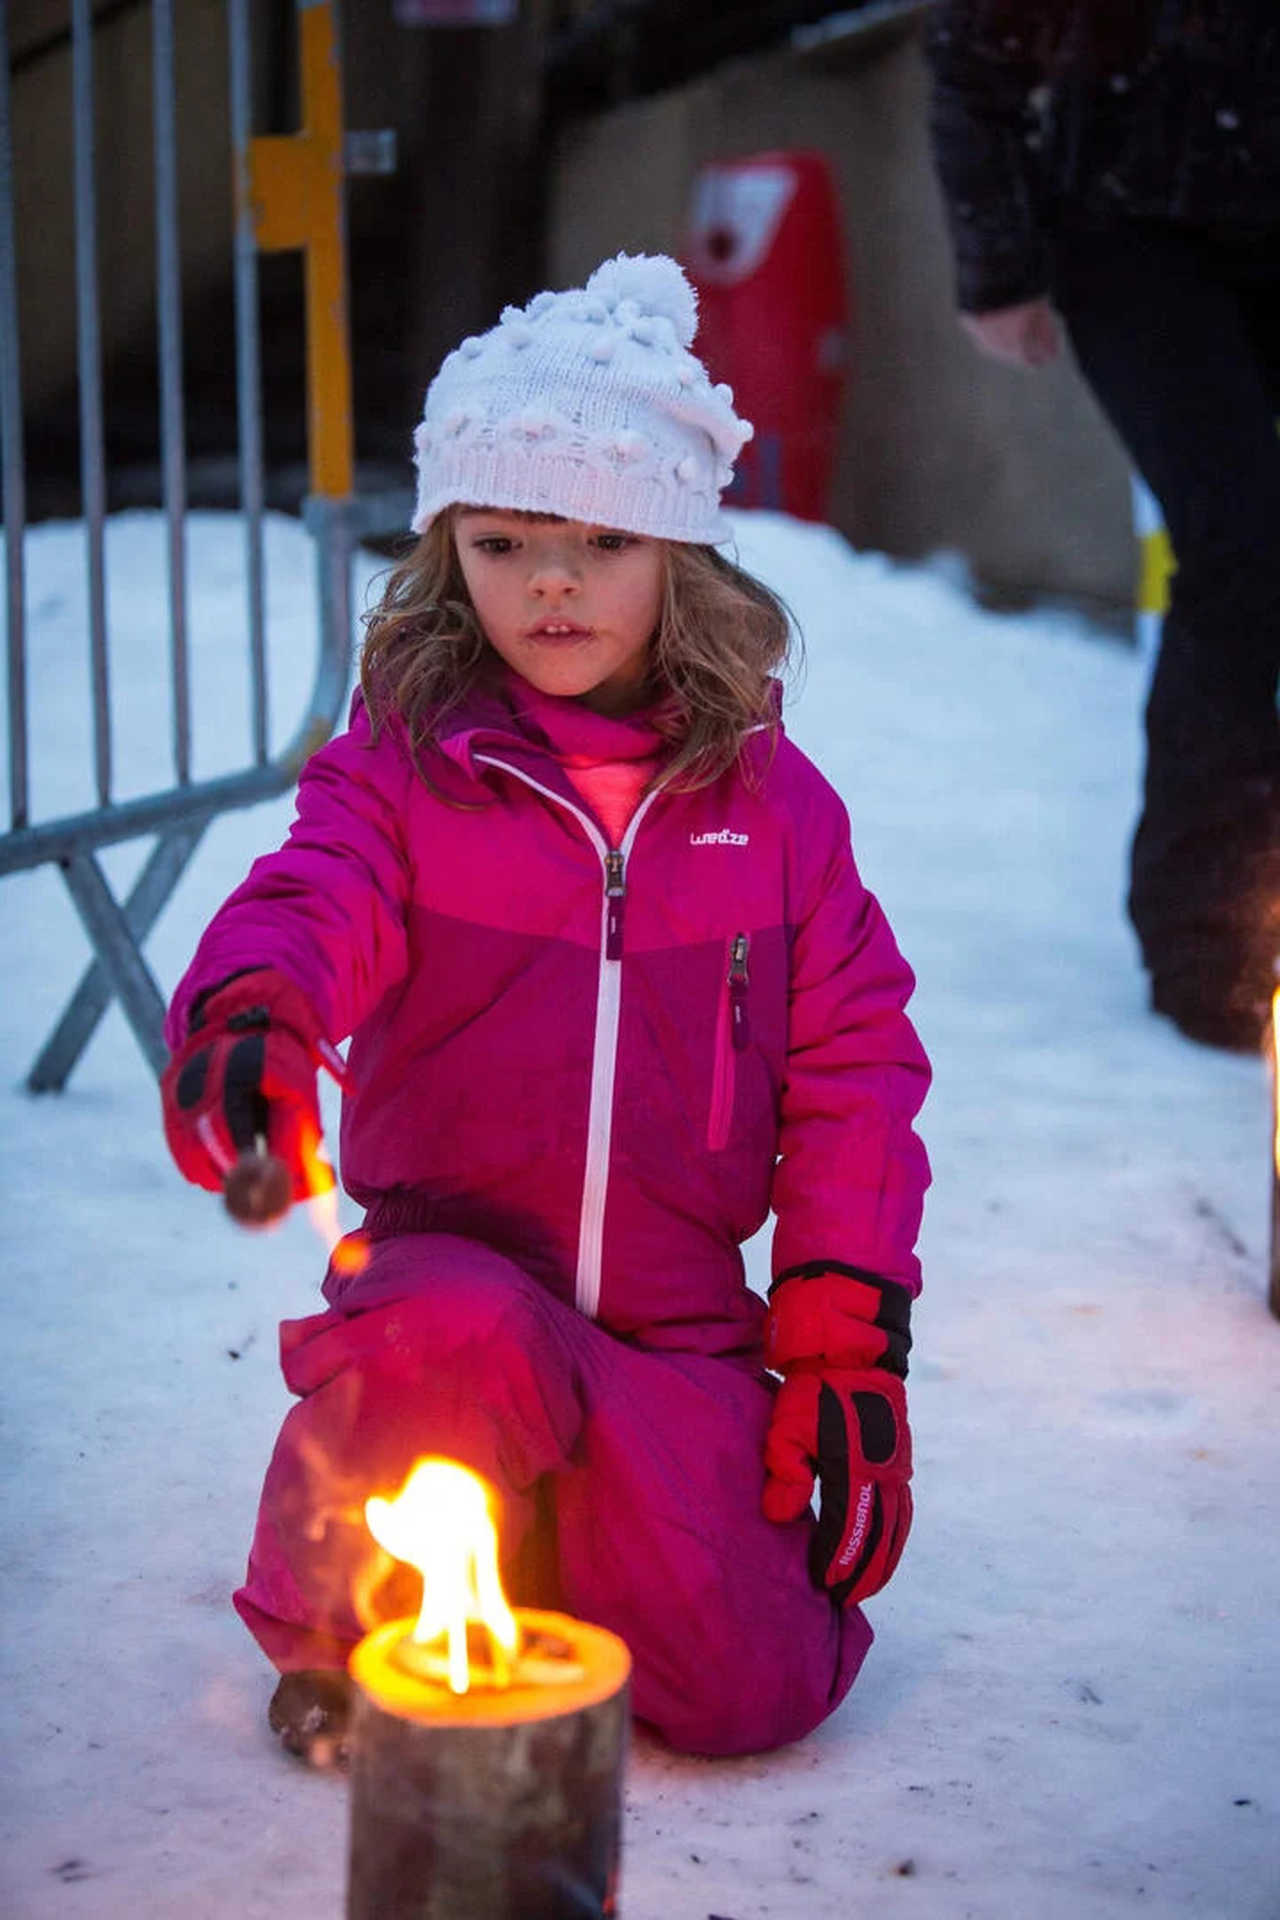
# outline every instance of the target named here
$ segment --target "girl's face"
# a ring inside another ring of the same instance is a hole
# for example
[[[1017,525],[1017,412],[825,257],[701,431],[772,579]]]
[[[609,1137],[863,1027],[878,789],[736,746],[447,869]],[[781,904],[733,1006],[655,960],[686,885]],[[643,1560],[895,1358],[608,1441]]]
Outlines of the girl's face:
[[[460,507],[454,519],[454,537],[460,566],[473,604],[487,638],[500,657],[541,692],[575,698],[599,714],[624,714],[641,702],[649,666],[650,644],[661,611],[664,571],[662,542],[576,521],[507,511]]]

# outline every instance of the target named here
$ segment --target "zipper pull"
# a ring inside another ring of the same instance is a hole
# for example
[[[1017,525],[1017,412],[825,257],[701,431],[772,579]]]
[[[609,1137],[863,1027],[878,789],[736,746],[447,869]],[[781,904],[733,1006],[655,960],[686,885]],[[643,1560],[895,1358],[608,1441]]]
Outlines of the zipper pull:
[[[621,960],[622,954],[623,911],[625,898],[624,863],[621,851],[611,850],[606,854],[605,865],[606,883],[605,887],[607,907],[605,957],[610,960]]]
[[[727,981],[729,992],[731,1035],[732,1045],[736,1051],[746,1050],[749,1040],[749,1028],[747,1003],[749,936],[740,932],[734,938],[731,944]]]

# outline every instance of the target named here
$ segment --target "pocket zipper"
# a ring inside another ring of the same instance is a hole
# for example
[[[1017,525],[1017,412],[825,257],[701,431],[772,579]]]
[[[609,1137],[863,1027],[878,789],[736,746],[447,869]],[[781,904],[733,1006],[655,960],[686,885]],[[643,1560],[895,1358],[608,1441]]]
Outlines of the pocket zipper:
[[[737,933],[732,941],[727,979],[730,1010],[730,1027],[733,1049],[739,1052],[744,1051],[750,1041],[747,999],[749,980],[748,962],[749,938],[746,933]]]
[[[745,1050],[749,1042],[749,1024],[747,1003],[749,939],[746,933],[737,933],[730,942],[725,988],[718,1000],[712,1085],[707,1128],[707,1146],[710,1151],[721,1151],[727,1143],[736,1093],[736,1055]]]

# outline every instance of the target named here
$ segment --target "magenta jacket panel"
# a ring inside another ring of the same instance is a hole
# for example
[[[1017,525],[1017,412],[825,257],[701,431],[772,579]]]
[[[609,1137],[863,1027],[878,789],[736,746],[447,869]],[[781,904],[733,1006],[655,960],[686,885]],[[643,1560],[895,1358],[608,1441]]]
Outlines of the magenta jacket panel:
[[[928,1086],[928,1064],[904,1008],[914,983],[881,910],[856,873],[846,813],[832,787],[783,735],[748,742],[754,782],[736,768],[695,793],[649,792],[616,849],[559,764],[557,749],[609,750],[609,730],[628,727],[509,679],[457,715],[422,779],[397,724],[374,738],[359,695],[348,728],[307,763],[287,845],[259,861],[211,922],[169,1009],[169,1043],[184,1033],[191,997],[240,968],[271,964],[296,981],[336,1043],[351,1037],[341,1132],[341,1177],[376,1232],[429,1229],[484,1240],[611,1331],[652,1348],[749,1353],[757,1343],[762,1304],[744,1285],[740,1246],[775,1210],[774,1274],[816,1259],[854,1265],[919,1290],[916,1238],[929,1169],[913,1123]]]

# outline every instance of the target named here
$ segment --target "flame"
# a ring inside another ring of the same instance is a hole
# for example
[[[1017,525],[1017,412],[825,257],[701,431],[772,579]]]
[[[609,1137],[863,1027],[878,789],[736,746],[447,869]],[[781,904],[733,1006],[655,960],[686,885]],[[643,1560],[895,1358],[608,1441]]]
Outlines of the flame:
[[[370,1256],[369,1244],[361,1233],[357,1232],[339,1237],[330,1249],[331,1262],[335,1272],[344,1276],[351,1276],[362,1272],[368,1263]]]
[[[307,1213],[316,1231],[325,1245],[326,1252],[332,1255],[342,1238],[338,1209],[337,1189],[331,1187],[326,1192],[311,1192],[306,1202]]]
[[[362,1271],[369,1258],[368,1244],[360,1234],[344,1235],[340,1224],[338,1191],[334,1169],[322,1151],[322,1138],[319,1132],[313,1132],[304,1122],[299,1135],[299,1151],[310,1191],[306,1203],[308,1215],[337,1272],[344,1275],[352,1275]]]
[[[500,1587],[493,1495],[482,1479],[460,1464],[440,1457],[417,1460],[399,1493],[389,1500],[375,1495],[366,1502],[365,1517],[375,1539],[387,1552],[419,1569],[424,1581],[422,1608],[411,1637],[420,1644],[445,1639],[449,1688],[456,1694],[467,1693],[470,1683],[467,1643],[467,1622],[478,1622],[489,1634],[497,1685],[509,1684],[509,1662],[518,1645],[520,1631]]]
[[[340,1225],[337,1187],[330,1187],[327,1191],[311,1193],[306,1202],[307,1212],[312,1224],[323,1243],[335,1272],[343,1276],[353,1276],[363,1271],[370,1258],[369,1243],[361,1232],[344,1234]]]

